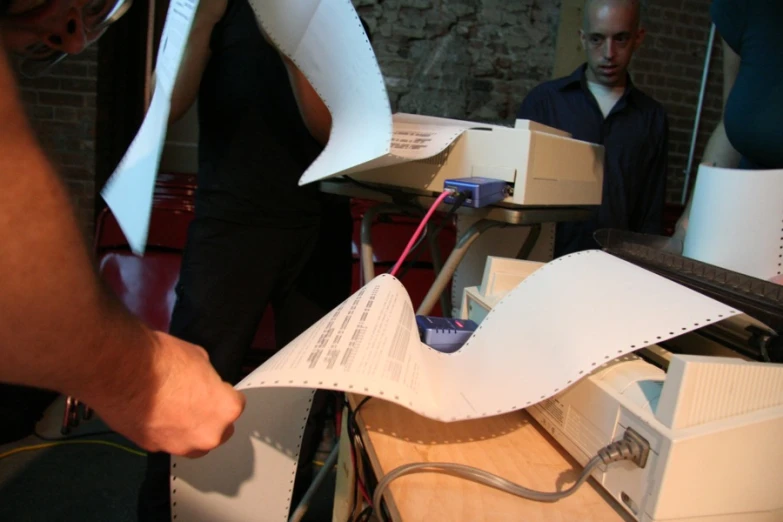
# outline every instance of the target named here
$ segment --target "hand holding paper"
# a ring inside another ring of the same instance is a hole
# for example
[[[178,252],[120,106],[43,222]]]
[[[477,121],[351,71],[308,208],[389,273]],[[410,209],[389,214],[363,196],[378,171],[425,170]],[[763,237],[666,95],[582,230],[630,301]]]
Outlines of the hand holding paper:
[[[150,356],[143,354],[127,354],[138,361],[125,365],[125,373],[133,379],[129,383],[112,382],[113,392],[85,398],[111,428],[124,435],[145,449],[195,457],[203,455],[225,441],[233,432],[233,425],[243,410],[245,398],[227,383],[222,381],[211,365],[207,353],[201,348],[161,332],[149,332],[153,345]],[[134,372],[134,364],[143,370]]]

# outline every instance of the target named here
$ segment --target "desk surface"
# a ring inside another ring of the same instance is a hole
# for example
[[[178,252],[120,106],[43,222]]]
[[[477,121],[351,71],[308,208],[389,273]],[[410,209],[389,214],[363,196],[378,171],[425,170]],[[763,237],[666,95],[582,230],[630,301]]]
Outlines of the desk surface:
[[[359,412],[358,423],[376,474],[379,478],[397,466],[414,462],[452,462],[475,466],[529,488],[545,491],[568,488],[581,470],[579,465],[559,449],[554,441],[546,435],[524,410],[490,418],[453,423],[440,423],[421,417],[406,409],[386,401],[372,399]],[[633,521],[629,515],[590,480],[571,496],[558,502],[549,504],[530,501],[466,480],[442,474],[424,473],[400,477],[391,483],[385,498],[394,519],[401,522],[440,521],[459,522],[508,521],[518,522]]]

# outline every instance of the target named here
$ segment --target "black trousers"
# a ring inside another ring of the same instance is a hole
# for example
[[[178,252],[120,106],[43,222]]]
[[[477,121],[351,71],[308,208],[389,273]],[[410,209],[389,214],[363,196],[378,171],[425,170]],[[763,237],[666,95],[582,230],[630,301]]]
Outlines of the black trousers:
[[[234,384],[240,380],[243,360],[252,342],[265,309],[271,303],[275,316],[275,334],[277,349],[282,348],[349,295],[351,282],[351,220],[347,200],[330,202],[319,226],[287,229],[246,225],[199,217],[191,225],[177,289],[177,296],[170,331],[173,335],[203,347],[208,351],[212,364],[223,379]],[[149,454],[145,478],[139,494],[138,519],[144,522],[170,521],[169,474],[170,456],[164,453]],[[304,435],[294,493],[294,503],[310,483],[309,466],[317,449],[323,425],[325,397],[317,392]]]

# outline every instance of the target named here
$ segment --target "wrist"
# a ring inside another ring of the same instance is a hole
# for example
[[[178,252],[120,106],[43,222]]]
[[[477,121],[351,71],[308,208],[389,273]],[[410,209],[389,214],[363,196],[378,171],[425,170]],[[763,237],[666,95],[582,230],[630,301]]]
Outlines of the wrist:
[[[74,384],[72,394],[85,403],[99,411],[111,409],[139,401],[146,390],[149,390],[156,377],[154,373],[157,344],[154,333],[133,316],[119,303],[107,296],[107,301],[102,308],[100,323],[95,330],[92,340],[88,343],[90,354],[83,367],[74,373],[79,382]]]

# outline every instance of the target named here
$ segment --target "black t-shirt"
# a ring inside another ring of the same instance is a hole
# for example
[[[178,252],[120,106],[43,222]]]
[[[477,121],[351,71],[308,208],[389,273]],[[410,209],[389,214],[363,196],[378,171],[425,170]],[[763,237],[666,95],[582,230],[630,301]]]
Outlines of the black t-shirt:
[[[783,119],[783,53],[781,49],[783,45],[783,3],[779,0],[714,0],[711,5],[710,13],[718,31],[731,49],[740,56],[740,67],[725,108],[724,120],[728,138],[749,166],[765,168],[783,168],[783,133],[780,123]]]
[[[315,183],[300,188],[297,181],[321,152],[322,147],[310,134],[301,117],[289,80],[286,68],[278,52],[263,37],[247,0],[229,0],[225,14],[213,31],[210,43],[212,54],[202,79],[199,94],[199,186],[196,209],[197,214],[240,223],[291,228],[317,223],[321,210],[320,200]]]

